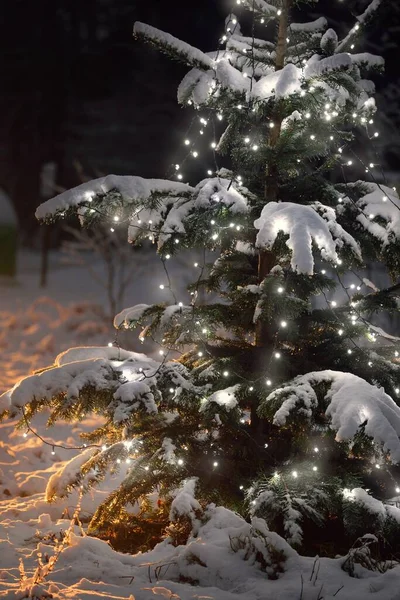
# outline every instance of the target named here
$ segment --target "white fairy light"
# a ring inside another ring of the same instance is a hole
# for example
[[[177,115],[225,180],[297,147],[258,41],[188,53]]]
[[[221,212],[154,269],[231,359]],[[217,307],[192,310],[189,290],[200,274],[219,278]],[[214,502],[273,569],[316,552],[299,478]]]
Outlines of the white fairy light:
[[[164,351],[163,350],[159,350],[159,353],[162,357],[164,355]]]
[[[190,145],[190,140],[189,139],[185,139],[184,144],[186,145]]]
[[[278,287],[277,291],[278,293],[282,293],[284,292],[284,288],[282,287]]]
[[[400,487],[396,487],[395,489],[396,493],[400,493]]]
[[[211,144],[211,148],[215,149],[217,144],[215,143],[217,142],[212,142]]]
[[[319,452],[319,448],[318,447],[314,447],[314,452],[317,453]]]
[[[337,302],[336,301],[332,301],[331,304],[332,307],[336,307],[337,306]]]
[[[179,458],[181,459],[178,459],[177,463],[179,464],[177,465],[181,465],[180,466],[184,464],[184,463],[183,459]]]
[[[216,461],[213,462],[213,466],[214,468],[219,466],[217,465],[220,464]]]
[[[251,385],[249,388],[249,391],[253,391],[254,389],[253,385],[252,387]]]
[[[224,371],[223,374],[224,377],[228,377],[229,376],[229,372],[228,371]]]
[[[115,222],[118,222],[120,220],[119,216],[115,215],[113,219],[114,219]]]
[[[107,450],[107,446],[106,445],[102,445],[102,451],[103,451]]]
[[[249,137],[245,137],[244,140],[244,141],[247,145],[250,141],[250,138]]]
[[[352,354],[352,350],[350,349],[348,349],[347,352],[349,355]]]
[[[108,347],[112,347],[113,345],[112,341],[111,343],[110,341],[108,344]]]
[[[160,284],[159,287],[162,291],[165,287],[165,285],[164,284]]]
[[[183,175],[179,173],[177,176],[177,177],[180,181],[181,179],[182,181]]]
[[[274,356],[275,356],[276,359],[279,359],[281,356],[282,355],[278,352],[276,352]]]
[[[286,328],[287,326],[287,322],[283,320],[284,321],[281,321],[280,325],[282,328]]]
[[[272,385],[272,381],[269,379],[266,380],[266,385],[269,386],[271,386]]]
[[[295,469],[292,473],[292,476],[295,478],[299,477],[298,476],[297,470],[296,472]]]
[[[339,329],[338,332],[338,333],[340,336],[343,335],[344,332],[343,329]]]
[[[253,145],[252,148],[253,151],[257,151],[258,149],[258,145]]]
[[[192,155],[193,155],[194,158],[197,158],[198,156],[198,152],[197,151],[193,151]]]
[[[318,469],[318,467],[317,466],[313,466],[313,468],[312,468],[315,473]]]
[[[114,233],[115,229],[114,228],[110,228],[110,232]]]

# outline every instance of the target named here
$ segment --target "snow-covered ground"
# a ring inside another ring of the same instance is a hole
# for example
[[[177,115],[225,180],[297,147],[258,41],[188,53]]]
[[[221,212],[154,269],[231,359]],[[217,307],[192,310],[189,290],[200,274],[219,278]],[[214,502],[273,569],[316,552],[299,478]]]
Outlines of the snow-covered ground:
[[[73,450],[53,449],[33,434],[16,430],[14,422],[2,422],[0,428],[0,597],[12,599],[48,597],[79,600],[122,599],[144,600],[167,598],[179,600],[329,600],[400,599],[400,571],[398,567],[381,574],[358,569],[359,578],[351,578],[341,568],[344,558],[336,559],[301,557],[280,538],[264,530],[262,521],[255,521],[252,528],[239,517],[221,508],[209,507],[204,523],[187,545],[176,548],[166,543],[159,544],[153,551],[133,556],[115,552],[106,542],[88,537],[73,518],[78,502],[78,493],[52,504],[45,503],[44,494],[50,476],[75,455]],[[104,292],[81,268],[62,265],[59,254],[52,255],[49,285],[45,292],[38,286],[39,264],[37,255],[25,253],[20,258],[21,268],[15,285],[0,282],[0,391],[4,390],[24,375],[51,362],[55,355],[70,346],[107,344],[114,336],[110,323],[103,321],[101,308],[105,302]],[[138,255],[138,272],[127,294],[125,305],[167,299],[159,284],[166,283],[162,265],[148,254]],[[43,414],[34,421],[34,427],[47,441],[72,445],[79,443],[79,432],[94,426],[94,420],[88,419],[74,426],[62,423],[47,431],[45,427],[45,419]],[[84,521],[116,482],[108,480],[96,491],[83,497],[79,516]],[[282,564],[276,567],[264,540],[282,552]],[[187,275],[180,264],[176,268],[171,260],[171,270],[179,268],[180,297],[185,301],[183,290]],[[256,558],[256,547],[264,556],[267,572],[262,570]],[[277,579],[269,579],[267,574],[282,570]],[[131,348],[143,349],[134,341]],[[186,271],[190,270],[193,262],[189,259]],[[69,532],[64,543],[64,532]]]

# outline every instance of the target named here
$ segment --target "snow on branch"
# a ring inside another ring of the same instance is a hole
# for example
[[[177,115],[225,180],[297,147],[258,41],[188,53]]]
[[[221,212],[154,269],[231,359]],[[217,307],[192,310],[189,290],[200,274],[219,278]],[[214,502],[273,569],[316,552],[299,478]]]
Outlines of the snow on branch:
[[[215,67],[215,62],[208,56],[199,50],[171,35],[149,25],[140,22],[136,22],[133,30],[135,37],[149,42],[161,50],[169,53],[183,61],[185,64],[205,70],[212,69]]]
[[[327,21],[325,17],[321,17],[311,22],[301,23],[291,23],[289,27],[289,31],[296,33],[313,33],[323,31],[327,26]]]
[[[304,68],[304,75],[306,79],[317,78],[329,72],[350,68],[352,64],[352,57],[347,53],[343,53],[341,54],[337,54],[321,59],[320,55],[314,55],[307,63]]]
[[[16,384],[12,389],[5,393],[3,397],[8,399],[9,405],[8,409],[15,415],[18,408],[23,407],[34,399],[48,401],[61,394],[65,395],[66,401],[76,399],[86,387],[92,387],[98,391],[106,391],[112,389],[115,376],[113,368],[109,361],[102,358],[74,362],[51,368],[40,373],[26,377]]]
[[[397,243],[400,238],[400,200],[396,191],[382,184],[370,183],[366,183],[358,181],[352,184],[348,184],[349,189],[356,188],[361,182],[368,193],[363,196],[354,202],[349,198],[344,198],[343,203],[345,207],[351,210],[358,209],[357,220],[365,229],[381,243],[383,248],[391,243]],[[378,217],[386,223],[376,222],[375,217]]]
[[[86,182],[78,186],[66,191],[43,203],[38,207],[35,214],[40,221],[72,208],[87,207],[92,200],[98,195],[103,195],[113,190],[117,190],[125,201],[144,201],[148,199],[155,193],[166,194],[180,194],[190,192],[193,188],[183,183],[159,179],[146,179],[135,176],[124,176],[110,175]]]
[[[278,17],[278,9],[264,0],[243,0],[243,6],[250,10],[261,14],[265,18],[270,19]]]
[[[202,401],[201,408],[201,412],[205,411],[213,404],[224,408],[229,411],[235,408],[238,404],[236,397],[236,393],[240,387],[238,383],[237,385],[232,386],[215,392],[210,396]]]
[[[159,201],[157,207],[144,208],[136,213],[131,219],[128,234],[129,241],[133,242],[140,237],[148,227],[158,240],[159,249],[175,234],[186,234],[186,224],[192,217],[193,213],[215,207],[222,204],[233,214],[243,214],[248,212],[248,203],[246,198],[235,186],[231,180],[220,177],[203,179],[194,189],[190,187],[191,193],[179,199],[168,197],[164,200]]]
[[[171,504],[170,513],[170,520],[175,521],[182,517],[188,517],[193,522],[196,518],[196,513],[202,513],[201,504],[195,499],[195,488],[198,480],[197,476],[186,480],[181,488],[175,491],[174,496],[175,496]]]
[[[45,501],[50,502],[57,497],[63,497],[67,495],[71,487],[76,486],[82,481],[82,476],[81,467],[97,452],[96,448],[86,448],[63,465],[61,469],[51,475],[46,488],[45,495]]]
[[[314,412],[321,410],[314,387],[322,383],[331,385],[324,398],[327,403],[324,414],[330,419],[330,427],[336,431],[336,441],[351,441],[360,430],[361,425],[365,425],[365,434],[371,437],[375,443],[382,445],[384,450],[390,454],[390,458],[393,463],[400,463],[400,409],[390,396],[381,388],[370,384],[362,378],[349,373],[329,370],[313,372],[295,378],[291,383],[273,391],[260,406],[260,413],[267,407],[269,403],[282,399],[282,403],[280,407],[275,413],[273,418],[275,425],[284,426],[290,415],[299,414],[311,421]]]
[[[338,259],[336,249],[344,244],[349,245],[359,257],[359,251],[357,243],[350,235],[346,233],[336,221],[334,210],[319,204],[318,211],[322,208],[326,209],[321,217],[313,206],[307,206],[286,202],[269,202],[263,209],[259,218],[254,222],[254,226],[259,230],[256,240],[257,248],[270,249],[281,232],[288,236],[286,244],[292,252],[291,267],[296,272],[312,275],[314,271],[314,261],[312,249],[313,241],[320,250],[322,258],[335,263]]]
[[[360,30],[360,25],[365,25],[372,17],[375,12],[379,7],[382,1],[383,0],[372,0],[365,10],[362,14],[356,17],[357,23],[352,28],[347,35],[339,44],[336,51],[340,52],[346,49],[348,45],[354,36],[358,34]]]

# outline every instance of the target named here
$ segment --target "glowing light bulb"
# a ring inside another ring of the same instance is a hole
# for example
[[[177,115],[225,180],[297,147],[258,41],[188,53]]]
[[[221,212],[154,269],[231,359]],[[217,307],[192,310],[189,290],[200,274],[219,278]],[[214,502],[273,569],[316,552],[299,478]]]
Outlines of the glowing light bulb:
[[[213,466],[214,468],[218,467],[218,464],[220,464],[216,461],[213,462]]]
[[[276,352],[274,356],[275,356],[276,359],[279,359],[281,356],[282,355],[278,352]]]
[[[318,467],[317,466],[313,466],[313,468],[312,468],[315,473],[318,469]]]
[[[293,471],[292,474],[293,477],[296,478],[298,477],[298,475],[297,471]]]
[[[160,284],[159,287],[159,288],[163,290],[165,288],[164,284]]]
[[[180,466],[184,464],[184,463],[183,459],[178,459],[177,463],[179,464],[177,465],[181,465]]]
[[[332,301],[331,304],[332,307],[336,307],[337,306],[337,302],[336,301]]]
[[[344,332],[343,329],[339,329],[338,332],[338,333],[340,336],[343,335]]]
[[[194,158],[197,158],[198,156],[198,152],[197,151],[193,151],[192,155],[193,155]]]
[[[314,452],[317,453],[319,452],[319,448],[318,447],[314,447]]]
[[[258,149],[258,145],[253,145],[252,148],[253,151],[257,151]]]
[[[287,326],[287,322],[285,321],[281,321],[280,325],[282,328],[286,328]]]
[[[254,389],[253,385],[252,387],[251,385],[249,388],[249,391],[253,391]]]
[[[284,288],[282,287],[278,287],[277,291],[278,293],[282,293],[284,292]]]
[[[215,143],[217,142],[212,142],[211,144],[211,148],[215,149],[217,144]]]
[[[183,176],[182,174],[178,174],[177,177],[179,180],[182,180]]]
[[[223,374],[224,377],[228,377],[229,376],[229,372],[228,371],[224,371]]]
[[[348,349],[347,352],[349,355],[352,354],[352,350],[350,349]]]
[[[266,385],[269,386],[271,386],[272,385],[272,381],[269,379],[266,380]]]
[[[116,215],[115,217],[114,215],[114,221],[117,222],[121,219],[118,218],[120,217]]]
[[[400,493],[400,487],[396,487],[395,489],[396,493]]]
[[[110,341],[108,344],[108,347],[112,347],[113,345],[112,341],[111,343]]]
[[[184,144],[186,145],[190,145],[190,140],[189,139],[185,139]]]
[[[245,137],[244,140],[244,141],[247,145],[250,141],[250,138],[249,137]]]

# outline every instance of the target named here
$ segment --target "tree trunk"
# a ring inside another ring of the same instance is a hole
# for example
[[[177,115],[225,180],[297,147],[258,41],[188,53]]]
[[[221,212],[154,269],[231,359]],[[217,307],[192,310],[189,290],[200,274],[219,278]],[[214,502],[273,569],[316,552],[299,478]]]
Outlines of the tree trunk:
[[[282,12],[280,18],[278,34],[276,59],[275,66],[276,71],[280,70],[284,67],[284,63],[287,45],[287,31],[290,9],[292,0],[283,0]],[[271,332],[271,328],[261,320],[256,323],[255,340],[255,346],[263,349],[257,359],[262,361],[264,365],[269,362],[273,349],[274,340]],[[266,203],[277,201],[279,188],[278,175],[278,166],[274,160],[266,166],[264,196]],[[261,284],[276,263],[276,258],[272,251],[260,250],[258,264],[258,279]],[[272,148],[276,146],[280,136],[282,123],[281,109],[279,100],[277,100],[275,106],[272,119],[274,125],[270,132],[269,145]],[[251,421],[254,439],[260,444],[262,440],[261,422],[257,414],[257,407],[254,403],[251,409]]]
[[[276,71],[283,69],[287,45],[287,30],[290,8],[292,0],[283,0],[282,13],[280,17],[275,68]],[[264,196],[267,203],[278,200],[278,165],[274,162],[266,166],[265,189]],[[263,281],[275,264],[275,256],[271,251],[259,250],[258,273],[259,284]],[[281,112],[278,99],[273,114],[273,120],[274,126],[271,130],[269,142],[270,147],[275,147],[280,137],[282,122]],[[255,345],[261,347],[271,346],[271,342],[267,327],[262,321],[259,321],[256,326]]]

